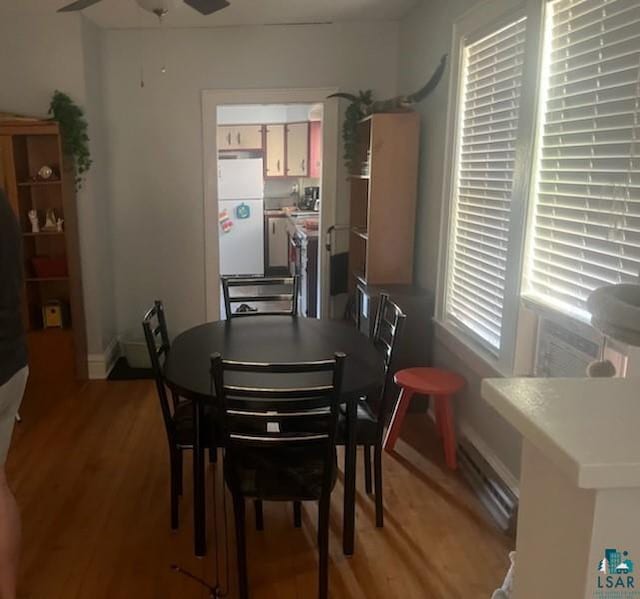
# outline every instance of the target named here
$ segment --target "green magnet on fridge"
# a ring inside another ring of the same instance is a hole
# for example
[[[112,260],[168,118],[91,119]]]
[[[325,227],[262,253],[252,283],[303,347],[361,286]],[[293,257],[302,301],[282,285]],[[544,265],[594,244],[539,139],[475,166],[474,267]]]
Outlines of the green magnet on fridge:
[[[236,218],[239,219],[246,219],[250,218],[251,212],[251,210],[249,206],[243,203],[236,208]]]

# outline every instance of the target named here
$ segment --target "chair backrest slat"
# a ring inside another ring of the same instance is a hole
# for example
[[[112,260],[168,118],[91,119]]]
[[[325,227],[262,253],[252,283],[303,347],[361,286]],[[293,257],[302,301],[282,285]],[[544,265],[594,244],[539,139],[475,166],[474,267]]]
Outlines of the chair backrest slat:
[[[287,363],[238,362],[240,361],[225,360],[225,371],[263,372],[276,373],[302,373],[326,371],[333,365],[334,360],[327,360]]]
[[[390,367],[400,330],[405,320],[405,316],[401,309],[395,302],[391,301],[387,293],[381,293],[379,299],[378,308],[374,322],[374,326],[372,338],[374,345],[383,349],[386,357],[385,366],[387,369]]]
[[[265,434],[259,435],[243,435],[234,433],[229,436],[231,440],[244,442],[248,446],[260,447],[266,444],[273,446],[277,444],[281,445],[294,443],[299,444],[302,442],[308,442],[329,441],[329,434],[311,434],[285,435],[269,435]]]
[[[392,404],[388,396],[391,395],[387,391],[392,383],[394,358],[398,343],[406,317],[402,310],[395,302],[391,301],[389,295],[383,292],[380,296],[373,329],[372,339],[374,344],[383,354],[385,365],[385,380],[378,410],[378,433],[381,437],[384,433],[384,428],[389,417]]]
[[[294,316],[298,315],[299,275],[289,277],[233,277],[225,276],[221,277],[226,316],[227,319],[250,316],[285,315]],[[257,303],[268,308],[255,311],[234,311],[234,306],[248,303]],[[270,287],[275,288],[264,293],[258,292],[261,288]],[[244,290],[244,293],[232,294],[232,290]],[[286,308],[278,308],[277,304],[287,304]]]
[[[334,443],[339,404],[339,393],[345,356],[337,353],[334,359],[299,363],[273,364],[227,361],[217,354],[212,357],[211,371],[216,395],[222,407],[225,433],[230,444],[236,446],[249,441],[253,444],[258,444],[266,439],[271,447],[277,443],[290,444],[295,437],[297,443],[316,442],[321,438]],[[250,374],[280,385],[251,386],[228,382],[230,377],[237,379]],[[307,385],[291,384],[292,377],[297,381],[307,377],[313,380]],[[323,384],[317,384],[319,375],[328,380]],[[269,430],[269,423],[277,426],[278,430]],[[279,429],[279,423],[283,423],[283,430]]]
[[[167,327],[164,307],[161,301],[156,300],[153,307],[148,310],[143,319],[142,326],[158,394],[166,430],[170,440],[174,432],[174,425],[163,372],[163,361],[166,357],[170,349],[170,342]]]
[[[211,356],[211,371],[213,387],[219,408],[225,449],[225,479],[232,494],[254,497],[277,497],[280,501],[287,495],[292,500],[328,500],[336,478],[336,437],[345,354],[336,353],[332,359],[297,363],[255,363],[226,360],[219,354]]]

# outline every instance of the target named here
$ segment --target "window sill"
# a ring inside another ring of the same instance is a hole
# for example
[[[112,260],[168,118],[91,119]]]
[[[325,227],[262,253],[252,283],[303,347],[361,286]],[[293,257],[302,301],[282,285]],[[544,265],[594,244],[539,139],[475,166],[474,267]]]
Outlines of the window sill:
[[[498,377],[509,377],[513,374],[500,367],[495,357],[488,352],[477,345],[461,331],[451,324],[434,318],[435,328],[435,339],[442,344],[450,351],[461,358],[476,372],[483,378]]]
[[[538,296],[525,294],[520,298],[524,307],[544,317],[545,316],[555,319],[562,318],[567,318],[579,326],[587,326],[591,331],[595,331],[588,316],[584,316],[576,312],[571,312],[562,309],[542,300]]]

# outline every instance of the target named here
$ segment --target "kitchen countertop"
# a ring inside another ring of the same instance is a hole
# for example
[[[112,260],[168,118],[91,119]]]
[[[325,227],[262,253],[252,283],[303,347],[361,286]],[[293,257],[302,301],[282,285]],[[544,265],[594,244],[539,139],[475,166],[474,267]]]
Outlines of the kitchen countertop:
[[[304,226],[304,222],[308,220],[312,220],[317,223],[320,220],[316,217],[311,217],[307,215],[297,217],[292,214],[288,214],[288,219],[295,227],[299,233],[309,239],[316,239],[319,237],[319,233],[318,228],[312,229],[308,229]]]
[[[312,211],[300,211],[294,207],[285,207],[278,209],[268,209],[264,210],[265,216],[282,217],[287,217],[292,226],[302,235],[308,238],[313,239],[319,237],[319,231],[316,229],[306,229],[303,223],[307,220],[319,221],[319,213]]]
[[[483,380],[482,396],[491,405],[531,443],[571,479],[574,484],[583,489],[628,488],[640,487],[640,435],[637,430],[640,419],[640,387],[638,380],[618,378],[572,379],[548,379],[515,378]]]

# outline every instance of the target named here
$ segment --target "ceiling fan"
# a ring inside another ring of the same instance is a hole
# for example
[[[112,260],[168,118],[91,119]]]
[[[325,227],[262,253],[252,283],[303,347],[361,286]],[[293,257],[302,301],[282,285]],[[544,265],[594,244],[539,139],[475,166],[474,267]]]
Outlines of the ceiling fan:
[[[204,15],[210,15],[227,7],[231,4],[226,0],[183,0],[185,4]],[[155,14],[160,17],[168,13],[169,5],[176,3],[166,0],[136,0],[139,5],[144,9]],[[102,1],[103,0],[77,0],[69,4],[58,10],[58,12],[67,12],[80,11],[90,7]]]

